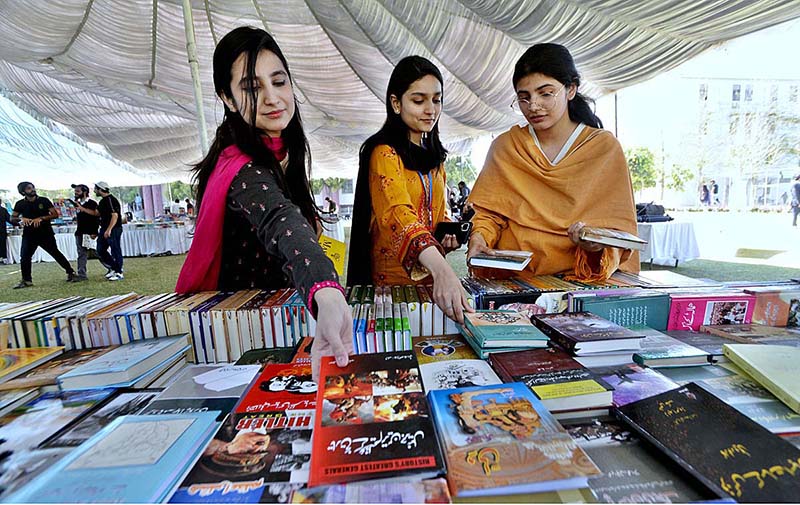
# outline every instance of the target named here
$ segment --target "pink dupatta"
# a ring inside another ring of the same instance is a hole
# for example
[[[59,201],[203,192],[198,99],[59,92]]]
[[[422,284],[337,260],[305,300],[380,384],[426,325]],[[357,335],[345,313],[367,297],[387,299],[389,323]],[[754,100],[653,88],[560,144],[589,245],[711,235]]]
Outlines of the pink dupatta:
[[[193,241],[178,278],[175,291],[181,294],[217,289],[221,265],[223,228],[228,190],[237,174],[252,158],[243,152],[234,144],[224,149],[220,155],[215,168],[208,181],[198,214]],[[278,160],[282,160],[287,154],[281,138],[264,137],[265,144],[275,155]]]

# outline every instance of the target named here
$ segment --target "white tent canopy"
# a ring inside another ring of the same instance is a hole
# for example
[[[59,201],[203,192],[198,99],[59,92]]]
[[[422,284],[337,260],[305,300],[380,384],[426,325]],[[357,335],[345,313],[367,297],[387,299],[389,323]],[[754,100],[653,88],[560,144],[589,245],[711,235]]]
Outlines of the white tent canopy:
[[[517,121],[508,106],[513,97],[510,80],[515,60],[531,44],[544,41],[560,42],[570,48],[584,77],[584,91],[595,96],[639,82],[672,68],[713,45],[800,16],[798,0],[580,0],[192,0],[207,130],[212,137],[222,108],[213,93],[211,59],[215,42],[231,29],[244,24],[264,27],[275,36],[289,61],[314,157],[314,176],[353,174],[358,144],[383,123],[385,87],[394,64],[405,55],[420,54],[439,64],[445,77],[445,104],[441,127],[446,142],[453,146],[487,132],[502,132]],[[141,171],[178,177],[201,155],[180,0],[5,0],[0,18],[0,84],[11,98],[64,125],[84,139],[104,145],[111,154]]]
[[[16,185],[23,180],[33,182],[38,188],[49,189],[67,188],[74,183],[82,183],[90,186],[95,182],[102,180],[114,186],[149,184],[153,174],[149,177],[135,173],[133,169],[109,156],[91,149],[81,140],[66,132],[59,132],[56,124],[45,125],[0,95],[0,171],[0,189],[10,190],[16,195]]]

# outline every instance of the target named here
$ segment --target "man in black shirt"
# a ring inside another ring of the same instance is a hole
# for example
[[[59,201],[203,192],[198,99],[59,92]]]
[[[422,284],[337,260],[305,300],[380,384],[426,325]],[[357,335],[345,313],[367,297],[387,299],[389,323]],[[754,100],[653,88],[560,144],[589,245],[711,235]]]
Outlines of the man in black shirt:
[[[122,223],[121,218],[121,205],[117,198],[110,193],[110,186],[106,183],[101,181],[96,183],[94,189],[96,196],[101,197],[98,207],[100,222],[100,228],[97,243],[97,251],[102,263],[110,269],[106,276],[109,281],[123,280],[123,258],[121,248]]]
[[[23,182],[18,185],[18,190],[24,198],[16,202],[12,215],[12,222],[21,224],[24,228],[22,237],[21,254],[21,269],[22,279],[15,289],[33,286],[31,273],[32,265],[32,257],[39,246],[54,258],[67,274],[67,281],[72,282],[75,277],[75,273],[69,262],[58,249],[54,233],[50,221],[58,217],[58,213],[49,199],[38,196],[34,185],[29,182]]]
[[[78,257],[77,262],[77,275],[74,282],[87,281],[87,266],[88,252],[90,248],[90,242],[97,238],[99,223],[99,218],[98,203],[90,198],[89,190],[88,186],[81,184],[73,184],[74,194],[75,198],[73,202],[77,210],[76,223],[77,221],[77,228],[75,234],[76,245]]]

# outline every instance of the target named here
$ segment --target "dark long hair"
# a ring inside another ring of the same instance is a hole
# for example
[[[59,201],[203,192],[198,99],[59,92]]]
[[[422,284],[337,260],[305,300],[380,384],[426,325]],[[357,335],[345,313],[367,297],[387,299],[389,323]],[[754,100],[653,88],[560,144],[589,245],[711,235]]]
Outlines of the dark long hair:
[[[519,59],[514,67],[513,82],[515,90],[519,81],[530,74],[539,73],[552,77],[568,87],[573,83],[577,89],[580,85],[580,76],[577,70],[573,59],[567,48],[561,45],[552,43],[542,43],[531,46]],[[572,121],[585,124],[595,128],[602,128],[602,122],[594,113],[589,104],[594,102],[577,91],[575,97],[568,102],[568,111],[569,117]]]
[[[194,167],[194,180],[196,184],[196,209],[198,213],[210,177],[221,153],[226,147],[235,144],[258,165],[268,168],[273,174],[279,186],[286,195],[300,210],[309,223],[315,228],[319,212],[314,203],[308,179],[311,162],[309,146],[303,128],[299,109],[295,97],[295,113],[281,135],[288,152],[288,166],[284,174],[276,157],[264,144],[262,137],[265,133],[245,121],[240,113],[232,111],[223,100],[224,117],[216,132],[215,137],[205,158]],[[257,57],[261,50],[267,50],[275,54],[281,61],[291,82],[291,75],[286,59],[274,38],[264,30],[251,27],[238,27],[227,34],[219,41],[213,56],[214,89],[217,94],[232,97],[231,83],[233,62],[242,54],[246,54],[246,74],[248,78],[254,76]],[[256,118],[257,98],[255,89],[250,87],[247,92],[249,96],[250,118]]]
[[[408,56],[399,61],[391,74],[387,88],[385,103],[387,118],[381,129],[362,144],[359,154],[359,167],[354,204],[347,278],[347,285],[368,284],[373,283],[372,274],[370,223],[372,215],[371,196],[369,189],[369,168],[371,155],[378,145],[390,145],[401,159],[406,169],[413,170],[426,174],[443,163],[448,153],[440,141],[438,120],[428,135],[424,136],[421,147],[412,143],[409,137],[409,127],[393,109],[391,99],[394,95],[399,101],[413,83],[431,74],[444,86],[442,75],[438,68],[426,58],[419,56]]]

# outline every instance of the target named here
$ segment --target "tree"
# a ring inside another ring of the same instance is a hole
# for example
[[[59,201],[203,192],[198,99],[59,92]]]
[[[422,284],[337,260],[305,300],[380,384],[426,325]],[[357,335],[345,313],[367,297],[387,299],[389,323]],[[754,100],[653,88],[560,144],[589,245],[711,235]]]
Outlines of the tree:
[[[667,189],[680,192],[684,191],[687,182],[694,178],[694,174],[692,170],[681,166],[677,164],[673,164],[671,170],[667,173],[665,168],[661,169],[664,174],[663,180],[665,180],[664,185]]]
[[[651,188],[656,186],[658,173],[656,167],[654,154],[647,148],[639,147],[641,148],[630,149],[626,151],[626,157],[630,173],[634,191],[639,192],[645,189]]]
[[[461,156],[449,156],[445,163],[445,168],[447,180],[449,185],[453,186],[463,180],[470,187],[477,177],[477,171],[469,157]]]

